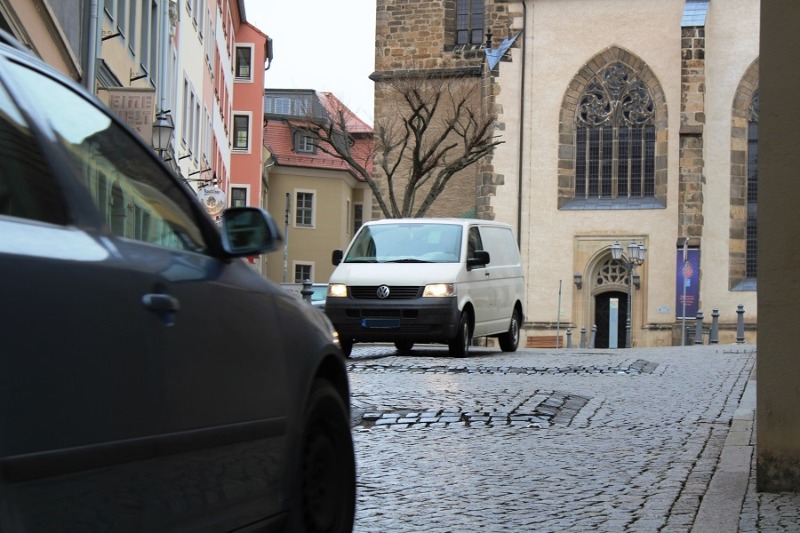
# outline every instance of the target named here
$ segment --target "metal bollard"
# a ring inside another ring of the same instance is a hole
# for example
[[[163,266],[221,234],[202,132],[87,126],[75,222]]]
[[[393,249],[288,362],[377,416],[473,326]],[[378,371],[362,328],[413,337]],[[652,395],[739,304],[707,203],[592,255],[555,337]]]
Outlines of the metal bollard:
[[[303,300],[309,303],[311,302],[311,297],[314,291],[311,289],[312,283],[310,280],[306,279],[302,281],[303,287],[300,292],[302,296]]]
[[[592,349],[596,346],[595,345],[597,326],[593,324],[591,331],[589,348]]]
[[[696,317],[695,336],[695,340],[694,344],[698,344],[703,345],[703,310],[698,310]]]
[[[719,309],[715,308],[712,311],[712,324],[709,341],[709,344],[719,344]]]
[[[737,325],[736,344],[743,344],[745,340],[744,327],[744,307],[742,303],[737,306]]]
[[[586,348],[586,328],[582,326],[580,336],[580,348]]]
[[[572,329],[568,328],[566,333],[567,339],[566,348],[572,348]]]

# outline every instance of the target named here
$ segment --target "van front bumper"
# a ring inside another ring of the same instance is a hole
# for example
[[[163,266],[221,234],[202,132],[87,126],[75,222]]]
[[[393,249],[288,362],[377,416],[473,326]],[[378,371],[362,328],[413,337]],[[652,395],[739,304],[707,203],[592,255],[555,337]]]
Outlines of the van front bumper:
[[[354,342],[395,342],[400,341],[445,343],[456,337],[460,316],[456,297],[430,298],[417,298],[410,300],[375,300],[329,297],[326,301],[325,312],[333,324],[341,338],[350,339]]]

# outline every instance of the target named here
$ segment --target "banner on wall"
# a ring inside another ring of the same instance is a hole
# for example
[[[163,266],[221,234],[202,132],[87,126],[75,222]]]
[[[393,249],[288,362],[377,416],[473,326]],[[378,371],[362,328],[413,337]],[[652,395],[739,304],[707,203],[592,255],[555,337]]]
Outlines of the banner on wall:
[[[676,265],[676,301],[675,310],[676,318],[696,318],[698,310],[699,296],[699,280],[700,250],[695,248],[684,249],[680,248],[677,250]],[[684,310],[684,300],[685,302],[685,313]]]

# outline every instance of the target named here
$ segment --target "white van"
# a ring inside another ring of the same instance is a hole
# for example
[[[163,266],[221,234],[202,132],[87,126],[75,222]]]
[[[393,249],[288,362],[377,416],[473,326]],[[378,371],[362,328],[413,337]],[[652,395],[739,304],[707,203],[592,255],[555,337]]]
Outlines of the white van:
[[[329,281],[325,311],[337,330],[342,348],[348,357],[355,342],[393,342],[399,351],[408,351],[417,343],[447,343],[452,356],[463,357],[467,354],[472,337],[497,336],[502,351],[516,351],[523,319],[524,286],[520,254],[510,226],[502,223],[471,219],[419,218],[415,219],[390,219],[368,222],[362,226],[344,253],[340,250],[333,251],[332,261],[337,266]]]

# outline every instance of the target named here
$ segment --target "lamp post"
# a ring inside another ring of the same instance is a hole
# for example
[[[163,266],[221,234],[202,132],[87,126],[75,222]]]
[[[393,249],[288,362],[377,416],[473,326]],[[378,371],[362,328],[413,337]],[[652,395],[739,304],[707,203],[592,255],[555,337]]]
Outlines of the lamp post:
[[[627,258],[623,261],[622,254],[622,247],[617,240],[611,248],[612,259],[616,262],[621,262],[625,267],[627,275],[627,286],[628,300],[626,314],[626,349],[631,347],[632,286],[633,288],[634,272],[636,267],[642,265],[646,256],[646,247],[641,243],[637,244],[632,240],[627,248]],[[637,283],[637,290],[639,286]]]

